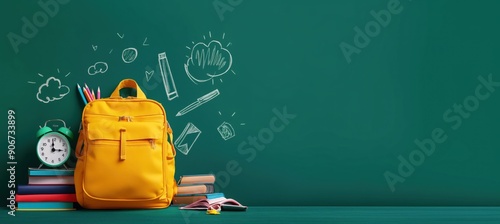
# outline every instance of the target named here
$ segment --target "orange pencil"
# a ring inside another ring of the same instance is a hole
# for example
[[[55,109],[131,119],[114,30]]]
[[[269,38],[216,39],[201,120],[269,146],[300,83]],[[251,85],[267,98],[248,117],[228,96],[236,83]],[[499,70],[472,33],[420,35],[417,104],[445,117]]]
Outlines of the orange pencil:
[[[87,89],[84,88],[83,90],[84,94],[86,97],[88,102],[91,102],[92,100],[92,98],[91,98],[89,93],[88,93]]]

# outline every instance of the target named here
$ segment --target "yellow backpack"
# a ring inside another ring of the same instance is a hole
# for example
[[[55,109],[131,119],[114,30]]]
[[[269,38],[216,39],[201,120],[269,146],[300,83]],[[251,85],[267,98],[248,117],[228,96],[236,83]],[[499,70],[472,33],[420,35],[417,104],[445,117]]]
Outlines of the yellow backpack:
[[[169,206],[177,187],[174,179],[176,154],[173,144],[173,137],[172,130],[168,124],[164,107],[156,101],[147,98],[134,80],[130,79],[124,79],[119,84],[109,98],[98,99],[87,104],[82,113],[82,126],[75,151],[77,161],[74,176],[77,201],[82,207],[90,209],[119,209],[150,208],[164,208]],[[137,92],[137,97],[122,98],[119,91],[123,88],[135,88]]]

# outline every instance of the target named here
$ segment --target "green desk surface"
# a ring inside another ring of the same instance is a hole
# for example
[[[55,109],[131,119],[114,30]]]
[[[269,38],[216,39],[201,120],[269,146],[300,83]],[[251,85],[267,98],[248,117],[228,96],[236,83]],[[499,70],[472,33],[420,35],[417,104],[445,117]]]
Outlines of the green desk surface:
[[[263,223],[270,224],[284,223],[288,224],[293,223],[361,223],[365,224],[378,223],[398,223],[405,224],[422,223],[429,224],[440,223],[489,223],[500,224],[500,207],[266,207],[252,206],[245,212],[223,212],[219,215],[207,215],[203,212],[197,211],[182,211],[175,207],[157,210],[99,211],[81,210],[61,212],[16,212],[15,218],[7,215],[8,210],[1,210],[0,224],[29,223],[43,224],[47,223],[56,224],[68,224],[89,223],[93,224],[104,223],[110,224],[131,223],[171,224],[176,223],[182,224],[238,223]]]

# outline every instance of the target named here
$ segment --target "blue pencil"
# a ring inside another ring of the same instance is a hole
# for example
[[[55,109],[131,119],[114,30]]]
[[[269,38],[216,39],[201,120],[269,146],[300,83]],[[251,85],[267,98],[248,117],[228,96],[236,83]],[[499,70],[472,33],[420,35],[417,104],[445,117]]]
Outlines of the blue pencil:
[[[83,92],[82,89],[78,83],[77,82],[77,87],[80,94],[83,100],[85,105],[87,104],[87,100],[86,100]]]

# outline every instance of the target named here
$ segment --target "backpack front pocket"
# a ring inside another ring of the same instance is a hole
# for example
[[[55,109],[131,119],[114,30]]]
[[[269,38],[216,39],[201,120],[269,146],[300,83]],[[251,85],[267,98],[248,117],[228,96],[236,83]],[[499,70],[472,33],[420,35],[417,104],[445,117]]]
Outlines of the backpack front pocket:
[[[163,131],[163,125],[151,122],[96,122],[87,124],[88,141],[87,154],[85,164],[86,169],[83,178],[83,188],[87,195],[96,199],[117,200],[124,200],[125,197],[127,201],[136,200],[151,200],[159,197],[165,192],[165,182],[163,172],[163,152],[161,149],[161,143]]]

